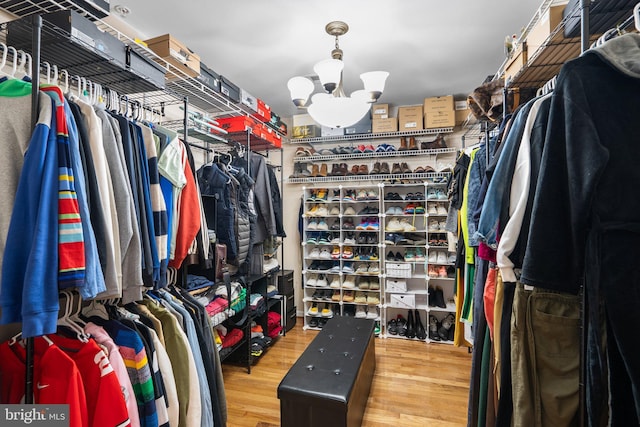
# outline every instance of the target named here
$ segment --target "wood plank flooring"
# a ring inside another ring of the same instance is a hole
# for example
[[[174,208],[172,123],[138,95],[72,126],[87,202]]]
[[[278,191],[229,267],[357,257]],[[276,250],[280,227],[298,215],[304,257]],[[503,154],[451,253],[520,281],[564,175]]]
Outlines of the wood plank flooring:
[[[390,338],[384,339],[377,338],[375,342],[376,348],[376,370],[363,422],[363,427],[391,426],[397,427],[448,426],[466,426],[471,357],[466,348],[459,348],[448,345]],[[252,368],[250,376],[245,367],[223,364],[223,371],[227,401],[229,427],[255,427],[259,423],[280,425],[279,402],[277,395],[277,387],[283,377],[318,332],[303,330],[299,318],[296,326],[269,349]]]

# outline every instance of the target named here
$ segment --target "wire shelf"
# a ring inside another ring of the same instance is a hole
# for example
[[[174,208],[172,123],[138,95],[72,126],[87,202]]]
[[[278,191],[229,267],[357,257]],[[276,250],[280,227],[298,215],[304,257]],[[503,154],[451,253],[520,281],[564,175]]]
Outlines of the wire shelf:
[[[443,133],[453,133],[453,127],[446,127],[448,128],[427,129],[412,131],[384,132],[382,133],[371,133],[347,135],[328,136],[308,138],[293,138],[288,141],[292,144],[298,144],[309,143],[309,144],[325,142],[353,141],[360,140],[367,140],[407,136],[414,136],[435,135]]]
[[[298,178],[291,177],[285,180],[288,184],[313,183],[351,182],[358,181],[372,181],[376,182],[395,181],[417,180],[434,179],[445,179],[450,176],[450,172],[431,172],[429,173],[418,173],[396,174],[357,175],[343,176],[310,177]]]
[[[368,158],[386,158],[395,157],[418,156],[436,155],[453,153],[457,152],[457,148],[443,148],[441,149],[417,150],[396,151],[386,152],[376,152],[356,153],[346,154],[324,155],[316,155],[300,157],[294,157],[294,163],[304,163],[320,161],[339,160],[346,160]]]

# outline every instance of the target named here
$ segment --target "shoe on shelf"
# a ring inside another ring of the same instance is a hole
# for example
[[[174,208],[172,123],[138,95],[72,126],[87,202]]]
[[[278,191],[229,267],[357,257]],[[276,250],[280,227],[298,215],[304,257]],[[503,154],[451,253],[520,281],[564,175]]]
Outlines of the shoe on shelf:
[[[437,200],[438,198],[437,194],[436,193],[436,189],[432,188],[429,188],[427,192],[427,200]]]
[[[437,270],[438,272],[438,277],[441,278],[447,278],[448,276],[448,274],[446,266],[442,266],[444,265],[440,266],[439,266]]]
[[[455,322],[455,317],[450,313],[441,321],[441,325],[438,329],[438,334],[442,341],[443,340],[449,340],[449,330],[454,326]]]
[[[439,264],[447,264],[447,257],[445,252],[443,251],[438,251],[437,255],[437,259],[436,263]]]
[[[409,262],[413,262],[415,261],[415,257],[414,250],[411,248],[407,248],[405,251],[404,257],[404,261]]]
[[[406,337],[412,339],[416,337],[416,334],[414,322],[413,311],[409,310],[407,314],[407,319]]]
[[[332,258],[331,255],[331,253],[328,248],[323,248],[320,250],[319,259],[328,260]]]
[[[336,274],[340,273],[341,270],[340,263],[339,261],[335,261],[328,271],[329,273]]]
[[[307,257],[311,259],[318,259],[320,255],[320,251],[318,247],[315,247],[309,252]]]
[[[346,290],[348,291],[345,291],[343,296],[342,299],[345,302],[353,302],[354,300],[354,291],[350,290]]]
[[[343,248],[342,253],[342,258],[345,259],[352,259],[354,256],[353,248],[349,246],[347,246]]]
[[[357,274],[367,274],[368,272],[368,267],[366,263],[363,263],[359,264],[355,272]]]
[[[410,224],[408,220],[406,218],[402,218],[399,222],[399,224],[402,228],[402,231],[407,232],[409,232],[416,231],[416,227],[414,225]]]
[[[329,229],[328,225],[325,220],[321,219],[318,223],[317,226],[317,230],[324,231],[328,231]]]
[[[345,208],[343,214],[347,216],[355,216],[356,214],[356,212],[354,208],[350,206],[349,206]]]
[[[364,290],[368,290],[370,286],[370,284],[369,280],[365,278],[361,278],[358,284],[358,288]]]
[[[385,231],[390,232],[400,232],[404,231],[404,227],[397,218],[392,218],[387,224],[385,228]]]
[[[436,307],[443,308],[443,309],[447,307],[446,304],[444,297],[443,289],[439,286],[438,285],[435,289],[434,296],[434,303]]]
[[[371,175],[375,175],[380,174],[380,169],[381,167],[380,162],[375,162],[373,167],[372,168],[370,172]]]
[[[339,302],[341,298],[340,291],[338,290],[334,290],[332,294],[331,299],[332,301]]]
[[[392,335],[396,335],[398,334],[397,323],[396,319],[391,319],[387,324],[387,332]]]
[[[355,228],[356,230],[360,230],[361,231],[366,230],[368,225],[369,225],[368,220],[368,218],[363,218],[360,223]]]
[[[342,287],[346,289],[351,289],[355,288],[355,282],[353,278],[354,277],[347,276],[342,284]]]
[[[429,315],[429,330],[428,334],[429,338],[430,339],[434,341],[441,341],[440,335],[439,335],[438,331],[440,327],[440,323],[434,315]]]
[[[404,151],[408,150],[408,146],[407,142],[406,137],[402,136],[400,139],[400,146],[398,150],[399,151]]]
[[[428,277],[433,278],[437,278],[438,276],[438,271],[437,271],[435,266],[433,265],[429,265],[428,270]]]
[[[367,297],[365,292],[357,291],[355,294],[354,301],[355,303],[366,304],[367,300]]]
[[[329,318],[333,317],[334,312],[333,311],[331,305],[332,304],[325,304],[324,308],[321,311],[321,313],[322,317]]]
[[[430,251],[428,258],[428,263],[433,264],[435,264],[437,261],[437,251],[432,251],[434,250]]]
[[[389,166],[387,162],[382,162],[380,166],[380,174],[390,174],[390,171]]]
[[[311,297],[314,300],[322,300],[324,293],[322,290],[315,290]]]
[[[328,285],[325,274],[324,276],[323,274],[319,275],[315,286],[318,287],[327,287]]]
[[[367,311],[366,318],[369,319],[377,319],[379,316],[378,307],[369,307]]]
[[[421,319],[420,313],[418,309],[414,309],[414,317],[415,329],[416,337],[421,340],[425,340],[427,336],[427,334]]]
[[[389,251],[386,256],[385,259],[387,261],[391,262],[396,261],[395,255],[394,255],[393,251]]]
[[[437,205],[432,203],[433,204],[428,204],[428,214],[431,215],[438,215],[438,207]]]
[[[366,314],[366,310],[364,306],[358,306],[357,308],[356,306],[355,318],[366,318],[367,312]]]
[[[367,297],[366,298],[366,303],[369,305],[376,305],[380,303],[380,301],[379,297],[377,293],[368,293]]]
[[[435,288],[434,288],[431,286],[429,286],[428,289],[428,304],[430,307],[434,307],[436,306],[435,301]]]
[[[334,206],[330,209],[329,214],[331,216],[338,216],[340,213],[339,207],[338,206]]]
[[[309,326],[313,328],[317,328],[318,326],[318,319],[314,318],[311,318],[309,321]]]
[[[401,167],[399,163],[393,163],[392,169],[391,170],[391,174],[401,174],[402,172],[402,171]]]
[[[308,315],[313,316],[317,316],[319,312],[318,305],[317,303],[313,303],[311,307],[309,309],[307,313]]]
[[[404,174],[408,174],[412,173],[411,167],[410,169],[408,165],[406,162],[402,162],[400,165],[401,171]]]
[[[355,235],[355,233],[351,232],[352,233],[347,233],[347,235],[345,238],[344,243],[347,245],[352,245],[356,244]]]
[[[440,223],[436,220],[431,220],[429,221],[428,230],[431,232],[435,232],[440,231],[439,224]]]
[[[319,206],[316,211],[315,216],[324,217],[328,216],[329,214],[327,207],[323,206]]]
[[[378,275],[380,272],[380,270],[377,264],[372,264],[368,266],[368,270],[367,273],[371,275]]]
[[[341,285],[339,276],[334,276],[329,286],[330,288],[335,289],[339,289]]]
[[[315,287],[317,282],[318,275],[314,273],[310,273],[312,274],[308,274],[307,281],[306,279],[305,285],[308,287]]]
[[[448,212],[444,205],[445,204],[438,203],[436,208],[438,216],[439,215],[448,215]]]
[[[340,191],[339,189],[335,189],[331,191],[333,192],[333,194],[330,198],[329,201],[334,201],[339,202],[341,198],[340,195]]]
[[[395,261],[402,262],[406,261],[405,260],[405,257],[400,252],[396,252],[395,257]]]
[[[377,217],[371,217],[373,218],[369,218],[368,221],[365,226],[365,229],[371,231],[377,231],[379,228],[379,221]]]
[[[369,289],[372,290],[380,290],[380,285],[379,281],[374,280],[370,280],[372,281],[369,281]]]
[[[402,336],[406,336],[407,328],[407,320],[400,314],[398,314],[396,319],[398,335]]]
[[[414,260],[417,262],[424,262],[425,260],[425,256],[424,252],[422,248],[416,248],[415,251],[415,256]]]
[[[352,274],[354,273],[353,264],[352,262],[344,262],[344,264],[342,268],[342,272],[346,274]]]

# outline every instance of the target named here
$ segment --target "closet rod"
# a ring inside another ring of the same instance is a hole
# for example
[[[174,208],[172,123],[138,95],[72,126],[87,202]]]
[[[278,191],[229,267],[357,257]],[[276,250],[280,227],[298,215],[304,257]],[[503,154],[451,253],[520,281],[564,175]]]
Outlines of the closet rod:
[[[39,108],[39,77],[40,59],[41,37],[42,19],[40,15],[35,15],[32,19],[32,66],[31,119],[32,129],[35,129],[38,120]],[[26,341],[25,380],[25,404],[33,404],[34,399],[33,392],[34,356],[34,337],[28,337]]]

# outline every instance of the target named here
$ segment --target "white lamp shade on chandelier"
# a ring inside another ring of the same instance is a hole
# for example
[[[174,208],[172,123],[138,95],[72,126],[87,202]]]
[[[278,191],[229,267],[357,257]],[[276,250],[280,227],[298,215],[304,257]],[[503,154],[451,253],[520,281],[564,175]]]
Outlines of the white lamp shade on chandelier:
[[[339,21],[334,21],[326,25],[326,32],[336,37],[336,47],[332,52],[332,58],[318,62],[313,68],[325,92],[316,94],[311,97],[311,105],[307,105],[307,111],[313,120],[321,125],[333,128],[341,128],[350,126],[358,122],[369,112],[371,103],[376,102],[384,90],[385,83],[389,73],[384,71],[374,71],[362,73],[360,77],[364,85],[364,89],[353,92],[350,97],[344,94],[342,82],[342,73],[345,65],[342,59],[342,52],[338,45],[338,36],[345,34],[348,30],[347,24]],[[298,76],[290,79],[287,84],[293,102],[297,107],[302,108],[306,106],[309,97],[316,87],[311,79]]]

